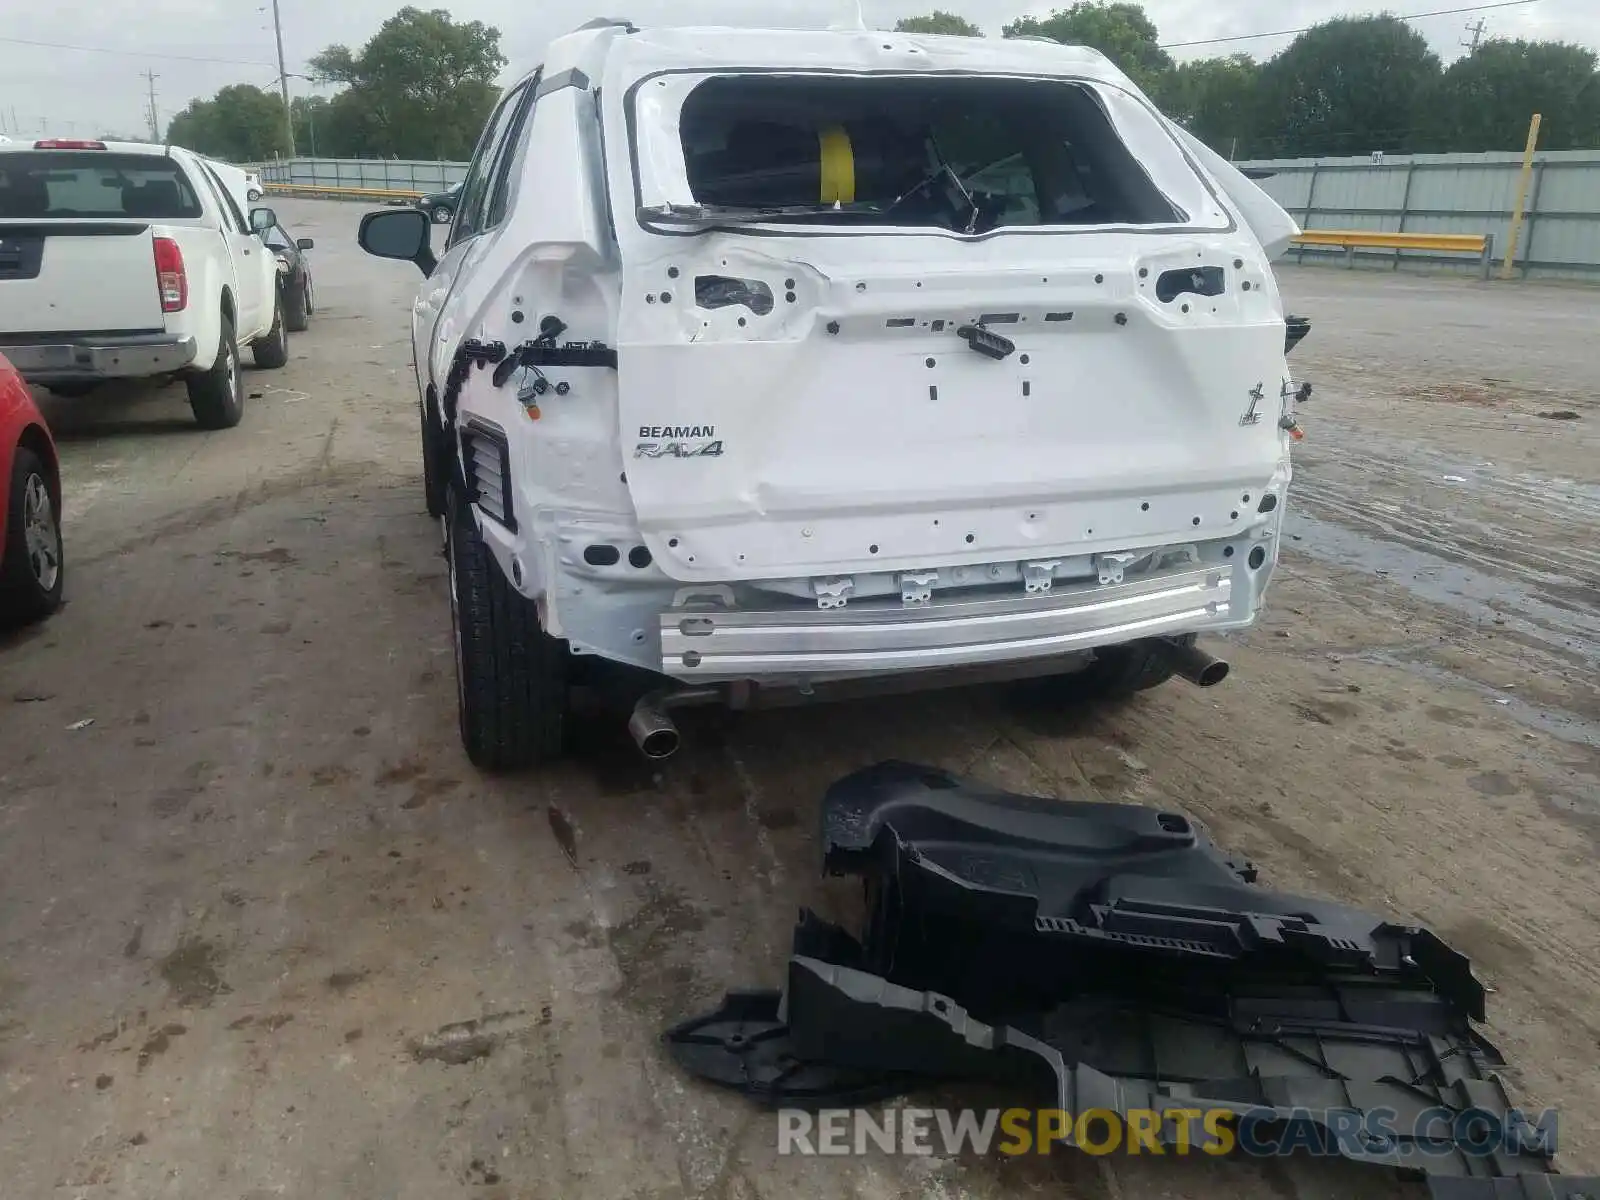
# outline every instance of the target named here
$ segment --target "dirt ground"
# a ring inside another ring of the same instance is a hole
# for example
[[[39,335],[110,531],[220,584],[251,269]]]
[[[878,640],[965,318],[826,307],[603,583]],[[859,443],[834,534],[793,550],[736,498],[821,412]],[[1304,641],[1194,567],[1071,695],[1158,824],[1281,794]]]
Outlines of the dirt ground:
[[[1331,895],[1429,925],[1466,953],[1493,988],[1488,1034],[1519,1067],[1513,1081],[1526,1105],[1562,1108],[1562,1168],[1600,1173],[1600,654],[1600,411],[1591,386],[1600,312],[1592,291],[1313,269],[1284,271],[1285,294],[1316,323],[1294,364],[1315,386],[1291,504],[1291,544],[1261,627],[1223,648],[1235,672],[1213,691],[1173,684],[1121,707],[1064,711],[1005,687],[686,722],[687,749],[658,774],[642,765],[619,729],[592,729],[573,761],[519,780],[480,777],[459,750],[439,531],[423,515],[405,323],[415,272],[360,256],[349,206],[282,202],[290,227],[315,238],[319,310],[285,371],[252,373],[245,424],[226,434],[195,431],[180,388],[46,404],[65,456],[69,607],[54,621],[0,645],[0,1192],[33,1197],[699,1200],[799,1197],[1348,1197],[1424,1191],[1352,1164],[1096,1159],[780,1159],[772,1116],[679,1076],[657,1045],[663,1023],[714,1005],[725,987],[777,983],[796,907],[823,897],[812,828],[816,798],[842,772],[889,756],[931,762],[1022,789],[1178,807],[1259,863],[1271,886]]]

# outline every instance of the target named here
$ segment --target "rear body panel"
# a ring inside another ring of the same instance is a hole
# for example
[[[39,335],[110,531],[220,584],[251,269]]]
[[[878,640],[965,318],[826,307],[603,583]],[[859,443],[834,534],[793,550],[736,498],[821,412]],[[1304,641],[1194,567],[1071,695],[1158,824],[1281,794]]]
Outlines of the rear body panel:
[[[157,287],[150,224],[142,221],[105,221],[97,222],[0,220],[0,329],[8,333],[63,331],[151,331],[165,328]]]
[[[623,264],[617,332],[620,446],[643,539],[663,572],[682,582],[762,580],[1105,553],[1238,536],[1253,526],[1256,499],[1288,475],[1288,441],[1280,425],[1288,382],[1283,315],[1267,254],[1225,189],[1103,60],[1064,48],[1005,48],[1014,60],[985,67],[939,40],[940,62],[916,39],[854,38],[869,79],[897,73],[917,82],[959,72],[1063,80],[1093,89],[1125,131],[1128,147],[1166,171],[1155,182],[1182,201],[1182,220],[1150,225],[1000,228],[974,236],[948,230],[779,224],[667,231],[638,214],[656,204],[691,202],[677,138],[683,97],[703,78],[781,70],[835,80],[857,66],[805,62],[792,43],[765,52],[754,38],[718,51],[727,68],[708,67],[701,47],[663,32],[617,42],[601,92],[607,129],[630,133],[607,141],[609,197]],[[737,279],[772,305],[698,303],[710,277]],[[1003,359],[973,352],[961,331],[978,325],[1014,343]],[[1208,286],[1174,292],[1169,281],[1204,267]]]

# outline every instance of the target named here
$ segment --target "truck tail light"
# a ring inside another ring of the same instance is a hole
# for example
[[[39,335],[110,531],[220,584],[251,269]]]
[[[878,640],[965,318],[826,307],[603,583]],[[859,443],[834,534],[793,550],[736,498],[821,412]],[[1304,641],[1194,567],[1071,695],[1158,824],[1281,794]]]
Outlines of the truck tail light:
[[[62,150],[107,150],[106,146],[103,141],[93,140],[65,139],[44,139],[35,141],[33,148],[37,150],[57,149]]]
[[[162,309],[166,313],[182,312],[187,306],[187,277],[180,247],[174,239],[156,236],[153,240],[155,266]]]

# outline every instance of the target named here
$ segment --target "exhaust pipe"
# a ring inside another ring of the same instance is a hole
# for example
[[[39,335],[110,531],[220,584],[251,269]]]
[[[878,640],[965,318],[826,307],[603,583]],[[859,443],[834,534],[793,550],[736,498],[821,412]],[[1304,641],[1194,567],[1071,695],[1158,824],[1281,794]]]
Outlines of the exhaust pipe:
[[[663,696],[659,693],[653,693],[640,699],[635,706],[628,722],[628,731],[641,752],[651,760],[665,760],[677,752],[681,744],[681,737],[678,729],[662,702]]]
[[[1230,670],[1229,664],[1192,644],[1186,644],[1163,638],[1155,640],[1154,645],[1159,655],[1176,674],[1199,687],[1211,687],[1223,682]]]

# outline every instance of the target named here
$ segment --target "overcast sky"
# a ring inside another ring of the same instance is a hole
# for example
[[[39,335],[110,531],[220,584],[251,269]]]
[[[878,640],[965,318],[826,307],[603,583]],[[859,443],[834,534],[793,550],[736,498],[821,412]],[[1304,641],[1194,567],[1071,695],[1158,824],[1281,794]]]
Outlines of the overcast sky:
[[[7,5],[0,26],[0,118],[7,133],[37,135],[42,125],[57,136],[107,131],[141,135],[147,128],[145,71],[153,71],[161,126],[193,97],[206,97],[232,82],[272,85],[277,75],[270,0],[56,0],[49,4]],[[487,0],[460,0],[447,6],[458,19],[480,19],[499,27],[512,73],[536,65],[548,40],[596,15],[623,15],[642,25],[689,24],[826,26],[850,0]],[[1290,29],[1372,6],[1346,0],[1144,0],[1165,44]],[[1421,19],[1413,23],[1447,61],[1460,54],[1468,22],[1484,18],[1489,36],[1562,39],[1600,49],[1600,3],[1595,0],[1538,0],[1518,7]],[[288,71],[305,71],[307,58],[332,42],[360,46],[402,0],[280,0]],[[1046,14],[1067,1],[1029,3],[1025,0],[861,0],[868,24],[887,28],[899,17],[943,8],[959,12],[995,36],[1004,23],[1023,13]],[[1175,49],[1179,58],[1247,50],[1259,58],[1269,56],[1290,40],[1281,37]],[[1463,7],[1474,0],[1395,0],[1389,10],[1404,13]],[[293,78],[290,87],[299,95],[312,85]]]

